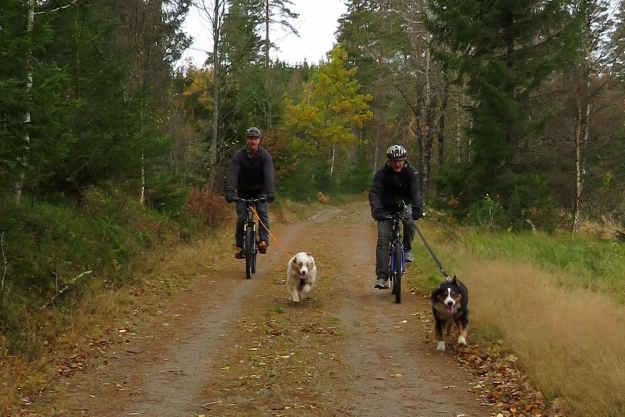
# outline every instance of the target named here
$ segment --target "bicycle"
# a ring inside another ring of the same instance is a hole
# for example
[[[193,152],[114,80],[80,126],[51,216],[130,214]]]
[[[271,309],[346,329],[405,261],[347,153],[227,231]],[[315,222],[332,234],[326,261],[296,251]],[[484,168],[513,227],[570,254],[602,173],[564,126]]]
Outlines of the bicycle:
[[[401,225],[404,213],[405,207],[403,204],[402,209],[388,216],[388,220],[392,220],[392,238],[389,249],[388,271],[388,275],[391,289],[391,293],[395,296],[395,303],[401,303],[401,282],[403,274],[406,272],[406,259],[401,230]]]
[[[254,209],[256,202],[263,202],[267,201],[265,197],[247,199],[238,197],[234,197],[233,201],[243,201],[246,205],[246,218],[243,227],[243,243],[242,252],[245,257],[245,262],[246,278],[249,279],[256,273],[256,256],[258,252],[258,243],[256,239],[257,229],[257,224],[255,220],[253,207]]]

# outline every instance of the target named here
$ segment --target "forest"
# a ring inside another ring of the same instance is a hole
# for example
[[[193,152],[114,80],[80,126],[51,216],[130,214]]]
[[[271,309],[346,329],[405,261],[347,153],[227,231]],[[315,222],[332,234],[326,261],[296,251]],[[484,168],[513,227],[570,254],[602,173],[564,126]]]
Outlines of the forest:
[[[335,47],[318,63],[289,64],[270,57],[277,45],[270,29],[279,27],[297,37],[297,8],[288,0],[2,0],[0,19],[0,353],[39,358],[44,341],[54,338],[54,330],[41,330],[40,321],[71,310],[89,292],[121,287],[131,280],[133,264],[151,249],[211,235],[231,212],[223,200],[224,173],[232,154],[243,146],[245,128],[255,125],[263,131],[263,144],[272,154],[276,170],[277,206],[286,201],[312,202],[366,193],[374,174],[385,162],[385,148],[394,143],[404,144],[419,176],[427,211],[449,213],[458,223],[497,231],[577,234],[590,227],[605,227],[616,242],[625,239],[625,0],[345,0],[346,12],[339,18]],[[196,7],[206,20],[205,34],[213,46],[202,67],[180,60],[191,39],[181,28],[190,9]]]

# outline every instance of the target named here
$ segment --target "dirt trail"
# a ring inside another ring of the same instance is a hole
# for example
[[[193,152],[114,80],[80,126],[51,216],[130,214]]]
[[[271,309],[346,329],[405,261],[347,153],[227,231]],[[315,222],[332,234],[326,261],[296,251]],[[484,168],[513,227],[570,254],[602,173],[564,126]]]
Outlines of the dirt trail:
[[[345,300],[339,314],[348,332],[346,353],[354,373],[353,383],[348,387],[346,394],[354,405],[354,414],[361,417],[402,416],[482,416],[488,414],[486,409],[479,406],[475,396],[466,391],[469,381],[450,356],[436,352],[427,334],[419,324],[422,319],[427,320],[429,307],[425,300],[405,292],[401,306],[394,304],[388,291],[373,289],[372,262],[375,251],[375,228],[365,226],[370,222],[366,212],[360,211],[342,235],[348,237],[342,247],[351,249],[345,256],[343,269],[349,272],[345,287]]]
[[[492,411],[483,407],[478,395],[467,391],[469,379],[449,353],[441,354],[435,351],[423,324],[429,318],[427,301],[405,291],[402,305],[394,304],[389,292],[372,289],[375,234],[365,203],[355,203],[339,209],[331,207],[301,224],[276,226],[274,233],[280,238],[272,245],[269,255],[260,257],[257,277],[251,280],[243,280],[243,267],[240,261],[225,257],[208,273],[201,271],[193,287],[169,300],[157,320],[146,320],[133,328],[124,344],[110,348],[86,370],[56,384],[29,412],[32,416],[83,416],[104,417],[127,416],[182,417],[199,416],[342,416],[369,417],[396,416],[427,417],[488,416]],[[288,304],[284,284],[286,262],[292,253],[300,250],[313,252],[319,265],[320,281],[311,299],[299,305]]]

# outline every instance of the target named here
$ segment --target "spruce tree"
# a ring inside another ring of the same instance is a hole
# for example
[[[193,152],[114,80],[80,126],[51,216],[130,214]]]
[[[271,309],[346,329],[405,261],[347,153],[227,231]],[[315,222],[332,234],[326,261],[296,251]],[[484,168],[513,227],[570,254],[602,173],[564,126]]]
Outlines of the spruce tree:
[[[518,209],[532,204],[531,195],[523,185],[528,177],[519,158],[520,141],[530,134],[529,108],[531,95],[543,81],[572,57],[576,44],[576,18],[565,0],[496,0],[489,2],[477,0],[431,0],[426,23],[440,46],[437,53],[439,59],[459,72],[466,80],[472,104],[469,109],[473,119],[469,134],[472,138],[472,162],[468,172],[464,172],[454,191],[464,195],[463,203],[468,204],[482,198],[487,193],[498,196],[506,208]]]

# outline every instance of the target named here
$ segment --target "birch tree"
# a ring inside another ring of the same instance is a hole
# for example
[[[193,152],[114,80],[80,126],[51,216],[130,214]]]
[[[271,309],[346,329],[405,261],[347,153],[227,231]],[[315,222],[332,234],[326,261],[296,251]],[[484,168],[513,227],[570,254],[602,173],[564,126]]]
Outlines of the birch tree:
[[[213,76],[213,89],[212,96],[213,107],[212,116],[211,139],[209,146],[208,169],[208,177],[206,187],[210,190],[214,189],[215,185],[217,162],[217,153],[220,141],[220,111],[221,107],[220,96],[220,92],[222,77],[221,70],[222,60],[219,52],[222,39],[223,24],[226,12],[229,6],[229,0],[197,0],[195,4],[209,23],[211,32],[213,46],[210,58]]]
[[[35,0],[27,0],[27,5],[26,14],[27,18],[26,23],[26,31],[28,40],[26,52],[25,97],[27,104],[27,108],[24,117],[23,153],[19,158],[19,164],[21,168],[18,180],[15,186],[15,194],[16,204],[20,205],[22,197],[27,167],[29,164],[29,157],[31,145],[30,127],[32,116],[29,103],[32,99],[33,79],[33,53],[32,49],[34,25],[35,25],[35,16],[41,14],[47,14],[59,12],[75,4],[79,0],[73,0],[65,5],[46,10],[46,2],[40,5],[45,10],[37,10],[37,4]]]
[[[582,213],[586,167],[585,158],[585,150],[588,146],[592,124],[591,119],[594,98],[606,82],[601,82],[596,87],[592,89],[592,81],[602,70],[606,68],[609,57],[609,49],[605,40],[611,28],[611,23],[609,19],[609,2],[605,0],[578,0],[576,13],[580,23],[579,30],[579,44],[577,61],[573,71],[575,90],[575,193],[572,228],[572,233],[577,233],[580,224]]]

